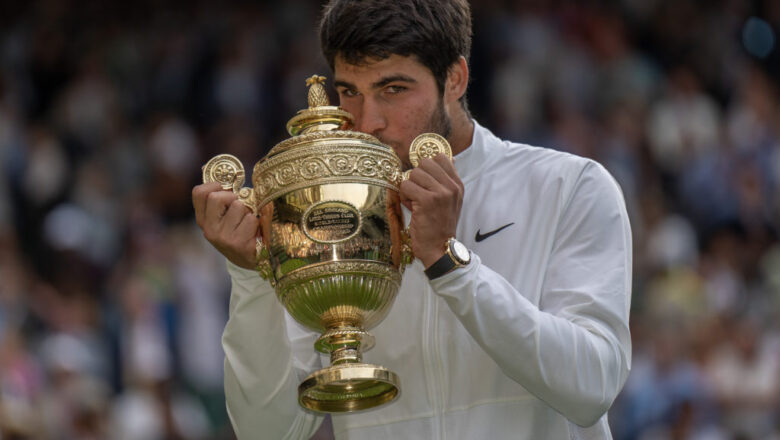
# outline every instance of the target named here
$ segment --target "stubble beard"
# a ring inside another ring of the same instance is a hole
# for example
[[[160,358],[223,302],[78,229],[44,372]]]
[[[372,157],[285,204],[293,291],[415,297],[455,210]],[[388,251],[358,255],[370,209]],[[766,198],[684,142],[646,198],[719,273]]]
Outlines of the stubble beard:
[[[432,114],[424,128],[418,135],[424,133],[436,133],[449,140],[452,129],[452,121],[446,113],[444,107],[443,99],[440,98]],[[401,145],[396,142],[389,143],[380,138],[380,141],[387,143],[397,151],[401,151],[401,149],[408,151],[409,145]],[[412,164],[408,160],[408,154],[407,159],[403,161],[402,166],[403,171],[409,170],[413,168]]]

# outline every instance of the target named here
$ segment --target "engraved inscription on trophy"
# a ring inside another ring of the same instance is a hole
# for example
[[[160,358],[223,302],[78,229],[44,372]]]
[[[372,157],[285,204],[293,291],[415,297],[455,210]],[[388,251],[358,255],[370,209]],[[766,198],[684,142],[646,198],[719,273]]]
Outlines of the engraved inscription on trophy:
[[[359,232],[361,224],[361,218],[359,210],[347,202],[339,201],[323,201],[310,206],[302,217],[302,228],[306,236],[313,241],[318,243],[331,244],[342,242],[350,239]]]

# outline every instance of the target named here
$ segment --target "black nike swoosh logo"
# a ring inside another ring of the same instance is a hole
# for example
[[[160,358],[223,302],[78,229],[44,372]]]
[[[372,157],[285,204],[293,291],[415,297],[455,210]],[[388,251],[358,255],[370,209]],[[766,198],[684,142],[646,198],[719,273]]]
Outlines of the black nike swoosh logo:
[[[480,242],[496,234],[506,228],[514,224],[515,223],[509,223],[494,230],[486,233],[485,234],[481,234],[479,229],[476,233],[475,238],[475,242]]]

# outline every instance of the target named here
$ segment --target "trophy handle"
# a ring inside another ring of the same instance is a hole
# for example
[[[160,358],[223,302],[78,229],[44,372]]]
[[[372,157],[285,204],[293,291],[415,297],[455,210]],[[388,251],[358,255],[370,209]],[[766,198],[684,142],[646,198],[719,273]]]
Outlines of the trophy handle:
[[[451,147],[445,138],[435,133],[424,133],[417,136],[411,143],[409,149],[409,160],[414,168],[418,167],[421,159],[428,158],[432,158],[439,154],[445,154],[451,161],[453,158]],[[402,173],[401,177],[402,181],[409,180],[409,175],[411,170],[407,170]]]
[[[270,254],[268,249],[259,237],[256,240],[256,271],[259,273],[260,277],[270,282],[271,286],[276,288],[276,281],[273,275],[273,269],[270,260]]]
[[[245,180],[245,173],[244,168],[240,161],[235,156],[228,154],[221,154],[212,158],[202,167],[204,183],[217,182],[221,184],[224,190],[231,190],[237,195],[238,199],[256,215],[258,215],[255,193],[253,189],[243,187]]]
[[[414,167],[418,167],[420,159],[427,158],[432,158],[439,154],[445,154],[451,161],[453,157],[451,147],[447,140],[439,134],[433,133],[424,133],[417,136],[411,143],[409,149],[409,160]]]
[[[202,167],[204,183],[217,182],[221,184],[223,189],[233,191],[241,202],[251,210],[254,215],[259,216],[256,195],[253,188],[243,187],[245,180],[245,172],[242,164],[235,156],[228,154],[221,154],[212,158]],[[262,278],[270,281],[273,286],[275,283],[268,250],[261,239],[256,238],[256,254],[257,270]]]
[[[414,254],[411,247],[411,240],[410,233],[408,228],[404,228],[401,233],[401,263],[399,267],[403,270],[403,269],[415,259]]]

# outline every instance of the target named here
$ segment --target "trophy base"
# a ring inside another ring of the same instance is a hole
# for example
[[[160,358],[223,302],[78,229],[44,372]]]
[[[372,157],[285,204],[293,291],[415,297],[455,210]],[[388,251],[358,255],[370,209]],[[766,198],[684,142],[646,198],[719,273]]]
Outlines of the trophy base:
[[[353,412],[373,408],[395,400],[400,392],[400,384],[398,376],[390,370],[380,366],[361,363],[345,363],[328,367],[314,372],[298,386],[299,404],[305,408],[324,413],[330,413]]]

